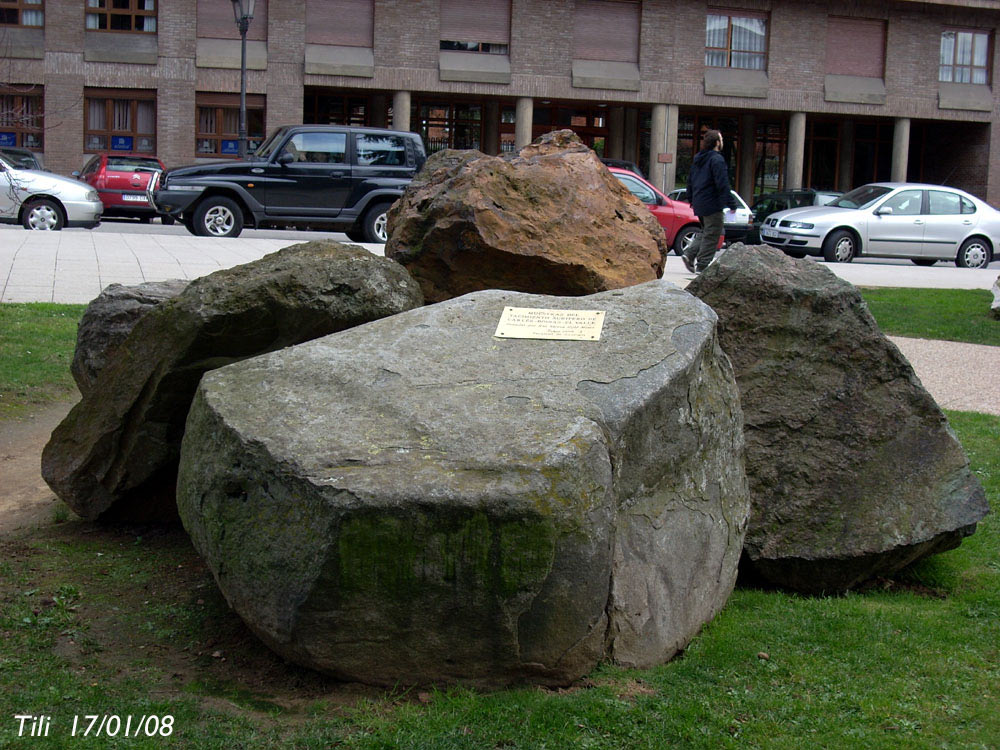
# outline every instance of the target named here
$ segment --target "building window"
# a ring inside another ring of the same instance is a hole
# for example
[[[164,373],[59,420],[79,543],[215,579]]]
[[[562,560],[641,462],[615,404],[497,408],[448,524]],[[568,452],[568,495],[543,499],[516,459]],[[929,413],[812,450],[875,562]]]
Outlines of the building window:
[[[577,0],[574,9],[573,59],[617,62],[638,63],[641,20],[641,3],[628,0]]]
[[[43,112],[42,108],[43,98],[40,87],[31,86],[31,93],[4,93],[0,86],[0,146],[29,148],[35,150],[43,150]]]
[[[885,21],[876,19],[852,18],[830,16],[827,20],[826,61],[826,73],[830,75],[838,75],[877,78],[883,78],[884,72],[886,29]]]
[[[156,32],[156,0],[87,0],[86,4],[85,29],[98,31]]]
[[[440,50],[486,53],[508,55],[510,34],[510,2],[470,3],[465,0],[440,0]]]
[[[306,43],[372,48],[373,44],[374,14],[374,0],[306,0]]]
[[[422,103],[417,104],[418,130],[422,137],[428,154],[447,148],[460,149],[482,149],[483,111],[483,104],[470,102],[440,103]]]
[[[946,30],[941,34],[939,80],[945,82],[987,84],[990,53],[990,35],[986,32],[958,30]]]
[[[0,0],[0,25],[32,27],[44,27],[44,11],[43,0]]]
[[[196,16],[197,38],[240,39],[239,31],[234,20],[233,7],[231,2],[212,0],[197,0]],[[267,21],[268,15],[267,0],[257,0],[255,4],[254,16],[247,31],[247,41],[265,41],[267,37]]]
[[[86,90],[85,95],[85,105],[86,111],[84,152],[103,152],[145,154],[154,154],[156,150],[156,109],[155,92],[140,92],[134,91],[109,93],[105,91]]]
[[[197,118],[196,125],[196,155],[201,156],[238,157],[239,95],[229,94],[204,94],[198,93],[196,97]],[[248,153],[253,152],[263,140],[264,134],[265,97],[261,95],[247,95],[247,119]]]
[[[767,34],[767,21],[765,16],[745,13],[734,15],[716,11],[707,15],[706,26],[706,42],[705,65],[715,67],[726,67],[755,70],[766,70]]]

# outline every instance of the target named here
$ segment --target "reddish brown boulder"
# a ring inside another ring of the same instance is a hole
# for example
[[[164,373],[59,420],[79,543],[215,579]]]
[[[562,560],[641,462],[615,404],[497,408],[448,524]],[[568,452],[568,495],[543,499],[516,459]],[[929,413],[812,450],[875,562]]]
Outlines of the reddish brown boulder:
[[[420,285],[427,302],[438,302],[474,291],[493,288],[554,295],[586,295],[654,280],[662,275],[668,249],[662,229],[646,207],[629,193],[575,134],[567,130],[546,134],[514,155],[500,158],[473,151],[442,151],[432,156],[388,214],[390,236],[384,253],[404,265]]]

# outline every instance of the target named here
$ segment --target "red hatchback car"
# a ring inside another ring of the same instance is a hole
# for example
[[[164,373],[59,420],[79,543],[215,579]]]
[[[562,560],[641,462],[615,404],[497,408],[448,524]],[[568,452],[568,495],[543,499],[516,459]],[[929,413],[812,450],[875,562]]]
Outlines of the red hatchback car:
[[[126,155],[102,154],[93,157],[80,172],[73,172],[75,176],[93,186],[97,191],[104,206],[103,217],[136,217],[143,223],[147,223],[158,214],[150,205],[146,193],[146,189],[153,171],[161,172],[166,168],[158,158]],[[174,223],[172,218],[164,217],[164,223]]]
[[[699,220],[688,203],[672,200],[655,188],[652,184],[633,172],[621,168],[609,167],[609,171],[637,198],[644,203],[657,219],[664,231],[667,242],[677,255],[683,255],[685,251],[701,232]],[[720,248],[723,241],[720,237]]]

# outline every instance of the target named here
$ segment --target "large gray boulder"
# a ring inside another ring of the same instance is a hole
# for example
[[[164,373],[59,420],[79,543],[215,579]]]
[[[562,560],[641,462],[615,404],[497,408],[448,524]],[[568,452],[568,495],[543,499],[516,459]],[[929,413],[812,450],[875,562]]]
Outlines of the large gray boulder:
[[[185,280],[173,279],[134,285],[112,284],[104,288],[98,296],[89,303],[79,323],[73,360],[70,369],[80,391],[84,395],[89,394],[98,375],[114,355],[115,350],[126,338],[140,318],[158,304],[179,294],[186,288],[189,282]]]
[[[994,318],[1000,319],[1000,275],[994,283],[991,290],[993,295],[993,299],[991,303],[991,313]]]
[[[882,334],[856,288],[812,260],[794,260],[771,248],[734,246],[687,287],[719,314],[721,344],[733,361],[745,417],[747,470],[753,507],[744,551],[751,566],[770,583],[809,593],[842,591],[874,576],[889,575],[921,557],[956,547],[988,510],[984,493],[945,417],[894,344]]]
[[[646,667],[669,659],[724,605],[734,583],[749,504],[742,464],[742,420],[729,362],[716,343],[714,312],[667,282],[574,299],[485,290],[214,371],[203,379],[189,416],[179,472],[178,503],[182,520],[229,602],[261,639],[287,659],[343,678],[377,684],[462,682],[491,688],[522,681],[565,685],[607,658],[628,666]],[[606,310],[603,336],[594,342],[494,338],[503,307]]]
[[[77,513],[87,519],[159,520],[177,518],[174,496],[176,468],[185,418],[199,380],[205,371],[422,305],[422,297],[414,281],[397,264],[353,246],[330,242],[311,242],[289,247],[253,262],[217,272],[192,282],[181,294],[158,305],[141,317],[83,398],[56,429],[42,454],[42,476],[55,493]]]

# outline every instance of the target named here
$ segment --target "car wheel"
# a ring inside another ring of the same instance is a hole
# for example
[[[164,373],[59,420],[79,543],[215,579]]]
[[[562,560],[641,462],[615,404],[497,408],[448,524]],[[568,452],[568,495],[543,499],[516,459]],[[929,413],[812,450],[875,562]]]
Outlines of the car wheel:
[[[842,229],[831,233],[826,239],[823,244],[823,253],[824,259],[828,262],[842,262],[847,263],[852,261],[857,256],[857,246],[855,237],[851,232]]]
[[[977,269],[986,268],[990,262],[991,258],[991,252],[987,243],[980,238],[970,238],[963,243],[959,250],[956,260],[956,266],[963,268],[970,268]]]
[[[936,259],[918,258],[911,258],[911,262],[918,266],[928,267],[932,266],[936,263]]]
[[[222,237],[236,237],[241,233],[243,226],[243,214],[238,204],[231,199],[223,196],[214,196],[206,199],[200,203],[194,212],[193,221],[194,234],[201,236]]]
[[[363,241],[370,243],[384,243],[388,240],[387,221],[386,216],[391,204],[387,203],[380,203],[369,209],[364,218],[363,227]]]
[[[675,237],[673,248],[675,253],[680,256],[685,255],[688,249],[699,240],[701,233],[700,227],[692,225],[682,228]]]
[[[55,201],[48,199],[38,199],[29,202],[25,207],[22,222],[25,229],[32,230],[42,230],[57,231],[63,229],[64,221],[61,207]]]
[[[365,236],[363,231],[355,228],[352,228],[345,231],[346,236],[353,242],[365,242]]]
[[[161,218],[161,223],[166,226],[173,225],[175,221],[174,217],[167,215],[163,215],[159,218]]]

